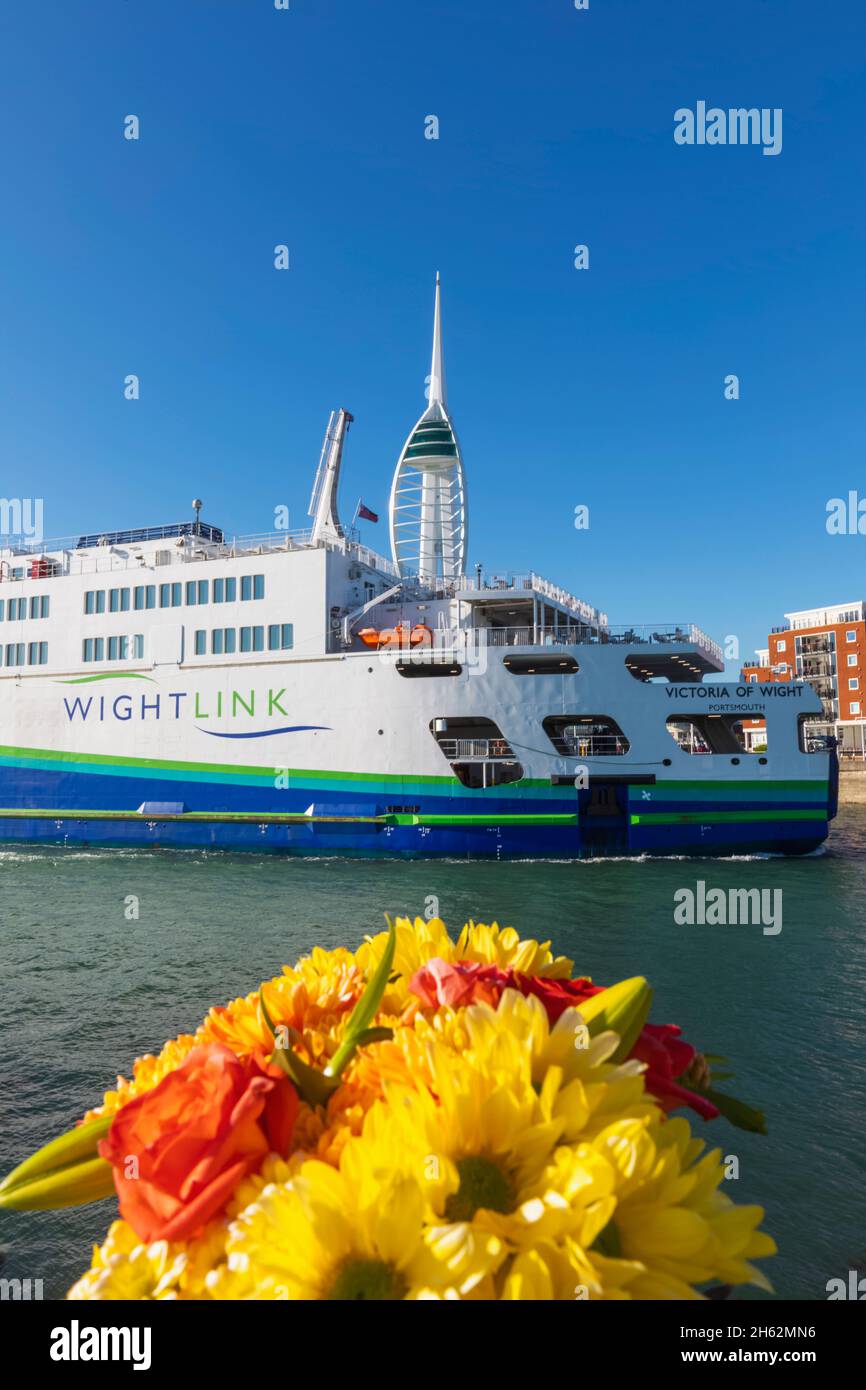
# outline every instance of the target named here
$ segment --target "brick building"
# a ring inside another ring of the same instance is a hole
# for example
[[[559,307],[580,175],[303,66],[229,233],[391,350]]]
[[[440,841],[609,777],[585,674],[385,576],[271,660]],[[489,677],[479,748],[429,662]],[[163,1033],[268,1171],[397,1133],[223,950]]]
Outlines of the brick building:
[[[743,666],[742,680],[753,682],[807,680],[813,685],[823,705],[823,715],[810,724],[810,733],[835,736],[842,756],[866,758],[866,605],[861,601],[785,614],[786,626],[773,629],[768,636],[768,647],[757,651],[755,662]],[[754,750],[762,744],[763,721],[744,722],[746,746]]]

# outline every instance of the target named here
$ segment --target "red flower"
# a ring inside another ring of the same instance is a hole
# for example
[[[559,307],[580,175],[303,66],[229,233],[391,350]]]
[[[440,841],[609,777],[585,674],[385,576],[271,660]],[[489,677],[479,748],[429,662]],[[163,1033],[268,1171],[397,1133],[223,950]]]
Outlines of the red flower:
[[[121,1214],[142,1241],[188,1239],[225,1206],[241,1179],[257,1169],[270,1149],[286,1153],[299,1104],[294,1087],[274,1066],[264,1071],[255,1059],[242,1061],[222,1043],[194,1047],[183,1063],[152,1090],[136,1098],[116,1113],[107,1136],[99,1145],[99,1154],[112,1165]]]
[[[539,976],[528,976],[496,966],[464,961],[452,964],[434,957],[411,978],[408,989],[420,998],[423,1007],[435,1009],[442,1006],[463,1007],[474,1002],[485,1002],[495,1007],[505,988],[515,988],[525,995],[540,998],[552,1025],[568,1007],[579,1007],[581,1001],[599,993],[603,989],[584,976],[574,980],[550,979]],[[709,1100],[679,1084],[678,1079],[688,1072],[697,1054],[695,1048],[680,1039],[681,1029],[675,1025],[657,1025],[646,1023],[629,1056],[646,1063],[645,1086],[667,1112],[686,1104],[706,1119],[715,1118],[720,1112]]]

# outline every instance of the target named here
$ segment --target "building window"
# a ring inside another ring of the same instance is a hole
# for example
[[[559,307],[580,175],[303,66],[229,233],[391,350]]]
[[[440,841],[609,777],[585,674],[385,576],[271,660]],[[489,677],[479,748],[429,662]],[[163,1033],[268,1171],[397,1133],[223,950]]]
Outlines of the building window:
[[[853,715],[860,715],[860,701],[851,701],[850,704],[850,713]]]
[[[784,662],[778,664],[778,674],[788,674],[788,664]]]
[[[207,636],[205,630],[197,630],[194,635],[194,652],[196,656],[207,655]]]
[[[748,678],[750,683],[756,683],[758,678],[756,673],[751,673]]]
[[[846,630],[846,642],[850,643],[855,642],[857,637],[856,630]]]
[[[776,648],[777,652],[786,651],[786,640],[777,640],[776,644]]]
[[[856,654],[848,654],[847,659],[847,663],[848,667],[855,667],[858,663],[858,658]]]
[[[855,690],[859,689],[859,678],[848,678],[848,690]]]

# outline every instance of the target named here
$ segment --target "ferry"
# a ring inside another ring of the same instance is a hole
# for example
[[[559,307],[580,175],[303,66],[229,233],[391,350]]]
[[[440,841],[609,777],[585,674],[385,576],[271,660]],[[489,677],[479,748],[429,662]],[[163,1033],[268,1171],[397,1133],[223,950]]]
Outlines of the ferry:
[[[201,520],[201,501],[193,503],[193,518],[170,525],[100,532],[54,541],[7,537],[0,562],[0,840],[61,845],[148,846],[315,855],[509,858],[808,853],[825,841],[838,798],[835,748],[814,734],[822,704],[809,683],[730,682],[719,645],[689,621],[612,626],[605,613],[537,573],[486,573],[468,561],[468,504],[464,461],[445,392],[440,283],[437,275],[428,401],[397,458],[388,511],[391,554],[380,555],[339,519],[338,489],[351,413],[341,408],[329,418],[305,529],[237,538]],[[744,738],[743,721],[764,720],[761,743]]]

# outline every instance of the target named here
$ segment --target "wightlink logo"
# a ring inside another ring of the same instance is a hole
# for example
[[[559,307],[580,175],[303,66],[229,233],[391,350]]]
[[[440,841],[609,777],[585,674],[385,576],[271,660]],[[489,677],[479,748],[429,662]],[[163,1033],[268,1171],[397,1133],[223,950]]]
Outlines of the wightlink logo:
[[[259,728],[218,729],[206,726],[209,721],[237,722],[246,726],[249,721],[291,717],[283,701],[287,690],[270,688],[264,691],[254,689],[218,691],[205,695],[200,691],[172,691],[159,693],[148,690],[137,693],[86,694],[62,697],[68,723],[142,722],[189,719],[199,731],[219,738],[252,739],[305,731],[329,731],[330,726],[285,723]],[[105,680],[129,679],[129,676],[110,675]],[[149,677],[138,677],[149,682]]]
[[[674,141],[680,145],[762,145],[764,156],[777,156],[782,150],[782,128],[783,112],[781,108],[708,108],[705,101],[698,100],[695,109],[681,108],[674,113]]]

